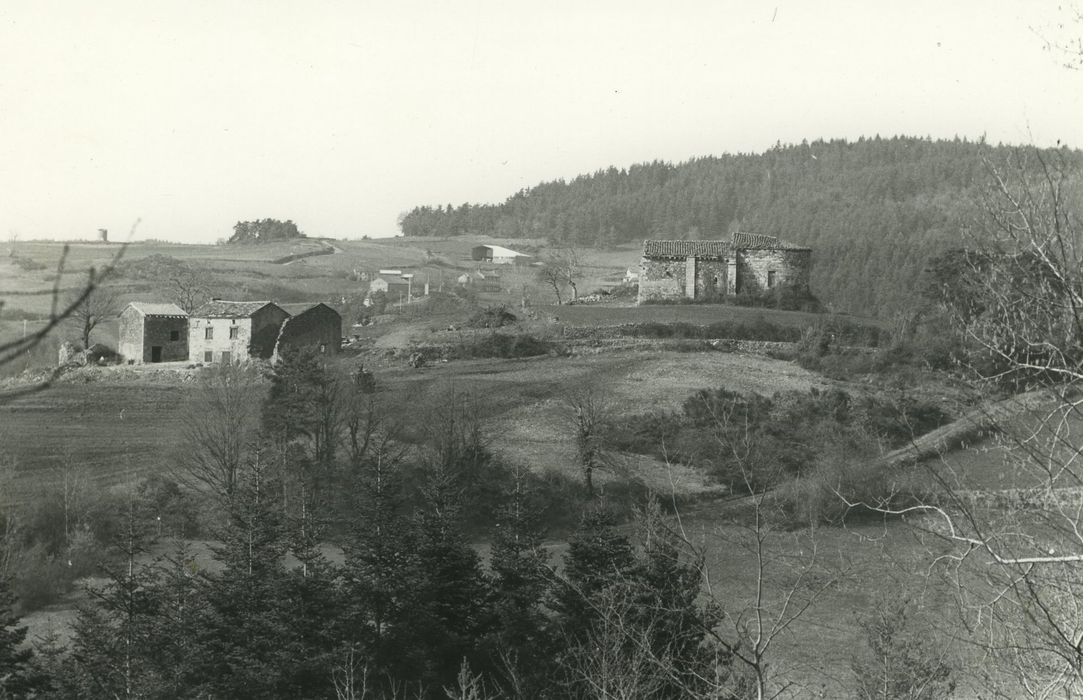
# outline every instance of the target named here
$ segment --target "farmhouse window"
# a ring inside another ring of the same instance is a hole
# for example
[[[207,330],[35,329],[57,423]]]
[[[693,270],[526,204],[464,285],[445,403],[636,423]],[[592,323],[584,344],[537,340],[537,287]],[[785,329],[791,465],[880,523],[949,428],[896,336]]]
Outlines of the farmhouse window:
[[[768,271],[767,284],[768,288],[774,288],[776,284],[776,271]]]
[[[204,356],[204,362],[207,363],[211,363],[213,360],[213,352],[211,351],[205,351]]]
[[[170,331],[170,341],[175,341],[179,340],[179,331],[175,330],[171,330],[173,331]]]
[[[239,336],[239,327],[231,327],[229,330],[229,339],[237,339]]]
[[[214,338],[213,329],[213,327],[209,326],[205,328],[205,339],[209,340]]]

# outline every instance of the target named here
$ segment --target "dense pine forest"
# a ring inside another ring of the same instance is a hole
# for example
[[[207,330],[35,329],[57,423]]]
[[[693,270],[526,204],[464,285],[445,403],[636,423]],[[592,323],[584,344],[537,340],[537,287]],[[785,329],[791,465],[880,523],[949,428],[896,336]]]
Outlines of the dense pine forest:
[[[875,138],[854,141],[838,140],[776,146],[765,153],[709,156],[674,165],[657,161],[620,169],[613,167],[567,181],[547,182],[516,193],[499,205],[417,206],[399,222],[405,236],[489,235],[503,238],[540,237],[567,244],[600,247],[650,238],[703,239],[724,237],[736,229],[773,235],[814,249],[813,291],[835,310],[886,317],[909,306],[926,262],[945,250],[968,245],[967,235],[981,235],[986,184],[993,168],[1010,156],[1013,148],[959,139],[948,141],[907,137]],[[1074,171],[1081,163],[1081,152],[1064,148],[1055,152]]]

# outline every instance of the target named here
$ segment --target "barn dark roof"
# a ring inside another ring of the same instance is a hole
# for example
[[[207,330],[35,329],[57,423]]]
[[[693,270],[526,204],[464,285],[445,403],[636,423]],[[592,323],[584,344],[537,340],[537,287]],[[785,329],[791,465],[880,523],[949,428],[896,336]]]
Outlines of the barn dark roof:
[[[269,301],[229,301],[216,299],[206,303],[192,313],[192,317],[207,318],[243,318],[251,316],[268,305],[278,306]]]
[[[159,303],[137,302],[132,301],[128,304],[145,316],[182,317],[187,318],[188,314],[176,304],[168,303]]]
[[[701,258],[712,257],[724,258],[728,255],[730,248],[726,241],[712,241],[694,240],[690,241],[668,240],[645,240],[643,248],[643,257],[697,257]]]
[[[322,302],[305,302],[303,303],[288,303],[276,304],[281,308],[287,312],[291,316],[297,316],[315,308],[322,306],[329,310],[334,311],[333,308]]]

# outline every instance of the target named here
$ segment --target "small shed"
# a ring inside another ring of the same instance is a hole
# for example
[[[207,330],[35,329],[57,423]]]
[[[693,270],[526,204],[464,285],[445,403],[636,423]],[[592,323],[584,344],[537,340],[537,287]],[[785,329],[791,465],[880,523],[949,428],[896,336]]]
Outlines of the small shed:
[[[386,294],[389,302],[396,302],[400,300],[406,300],[409,296],[411,292],[411,283],[400,277],[395,277],[384,275],[377,277],[370,282],[369,291],[370,295],[378,292],[382,292]]]
[[[492,292],[497,293],[502,291],[501,281],[501,275],[493,271],[484,272],[480,270],[465,273],[457,278],[457,283],[460,287],[469,288],[479,292]]]
[[[123,360],[131,364],[183,361],[188,360],[188,333],[189,315],[176,304],[164,303],[130,302],[120,313],[118,351]]]
[[[305,347],[312,347],[325,354],[338,354],[342,339],[342,317],[336,310],[324,303],[312,303],[282,304],[279,306],[291,316],[284,323],[279,334],[275,354],[280,355],[284,350]]]

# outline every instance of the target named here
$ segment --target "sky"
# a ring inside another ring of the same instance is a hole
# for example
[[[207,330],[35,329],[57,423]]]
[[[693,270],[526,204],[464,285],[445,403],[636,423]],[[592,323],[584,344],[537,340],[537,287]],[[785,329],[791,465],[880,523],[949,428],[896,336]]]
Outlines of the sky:
[[[151,238],[197,243],[227,238],[238,220],[292,219],[310,236],[352,238],[396,235],[398,216],[421,204],[497,203],[537,183],[650,160],[677,162],[700,156],[765,151],[777,142],[898,135],[981,138],[994,142],[1083,147],[1083,71],[1065,69],[1066,55],[1048,47],[1083,37],[1083,23],[1057,2],[982,0],[732,2],[728,0],[645,2],[635,0],[402,2],[245,0],[3,0],[0,4],[0,234],[7,238],[89,239],[102,227],[116,240]]]

